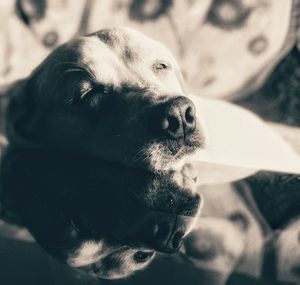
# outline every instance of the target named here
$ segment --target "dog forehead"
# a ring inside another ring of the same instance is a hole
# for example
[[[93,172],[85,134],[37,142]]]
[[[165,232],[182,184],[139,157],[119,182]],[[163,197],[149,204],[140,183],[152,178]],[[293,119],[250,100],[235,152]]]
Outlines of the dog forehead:
[[[131,28],[113,28],[109,29],[104,29],[94,33],[90,35],[96,37],[109,48],[113,50],[121,55],[125,61],[133,61],[138,59],[140,60],[151,55],[160,56],[170,60],[174,60],[174,59],[171,53],[164,45],[159,42],[154,40],[142,33],[138,31]]]
[[[112,29],[104,30],[85,36],[75,39],[63,45],[55,51],[53,53],[46,62],[48,68],[43,68],[46,70],[54,70],[53,74],[62,73],[67,74],[78,67],[83,70],[85,69],[90,73],[97,83],[120,89],[124,86],[134,86],[138,88],[146,88],[153,91],[153,93],[170,94],[181,92],[182,88],[180,83],[179,68],[175,60],[170,51],[158,42],[153,40],[139,32],[129,28]],[[156,65],[163,62],[171,67],[168,72],[157,72]]]
[[[136,30],[129,28],[123,28],[122,30],[124,31],[125,37],[127,41],[126,43],[129,48],[134,51],[136,50],[140,52],[142,56],[148,57],[152,55],[156,58],[165,59],[171,61],[175,61],[175,60],[171,52],[161,43],[157,41],[152,39],[144,34],[139,32]]]
[[[128,72],[125,72],[125,67],[123,63],[120,59],[117,53],[114,52],[114,50],[108,47],[103,43],[99,41],[96,37],[90,37],[83,40],[80,46],[80,61],[91,70],[98,81],[109,85],[119,86]]]
[[[85,65],[89,66],[99,81],[105,84],[110,84],[115,86],[119,86],[125,82],[133,83],[142,79],[146,79],[148,81],[155,80],[152,70],[153,66],[156,62],[165,61],[176,66],[176,62],[169,50],[161,44],[138,32],[129,28],[125,29],[116,29],[102,30],[86,37],[84,39],[80,45],[80,51],[81,59]]]

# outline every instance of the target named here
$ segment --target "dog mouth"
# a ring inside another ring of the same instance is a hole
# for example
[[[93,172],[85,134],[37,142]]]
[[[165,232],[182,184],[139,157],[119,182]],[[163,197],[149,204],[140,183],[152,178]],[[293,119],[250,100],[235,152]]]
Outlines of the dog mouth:
[[[167,153],[170,152],[170,155],[176,159],[180,159],[184,156],[190,154],[194,152],[198,149],[200,148],[204,148],[204,139],[200,138],[197,139],[193,139],[180,141],[175,143],[175,145],[173,141],[169,142],[167,142],[167,146],[168,150],[166,151]]]
[[[143,146],[128,160],[127,164],[131,167],[135,167],[147,169],[148,171],[155,172],[166,171],[170,169],[181,160],[186,156],[191,154],[195,152],[196,150],[205,148],[205,138],[199,135],[197,135],[191,138],[183,140],[167,140],[154,141],[150,142]]]

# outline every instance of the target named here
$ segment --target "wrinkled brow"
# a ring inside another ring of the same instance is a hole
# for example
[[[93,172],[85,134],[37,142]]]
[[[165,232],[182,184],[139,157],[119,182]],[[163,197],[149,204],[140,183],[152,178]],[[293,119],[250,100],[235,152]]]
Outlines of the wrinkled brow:
[[[62,62],[60,63],[59,63],[55,66],[63,66],[63,70],[62,74],[77,73],[84,73],[92,80],[96,82],[96,77],[94,73],[90,67],[87,64],[75,62]]]

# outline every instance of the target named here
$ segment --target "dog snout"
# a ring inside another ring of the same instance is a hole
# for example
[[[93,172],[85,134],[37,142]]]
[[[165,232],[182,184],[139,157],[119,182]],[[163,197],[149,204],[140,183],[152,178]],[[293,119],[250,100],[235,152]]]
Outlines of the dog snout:
[[[180,247],[182,243],[185,232],[183,229],[174,229],[175,226],[173,221],[161,221],[163,222],[154,223],[152,226],[152,233],[151,244],[154,248],[155,250],[166,253],[173,253],[177,251]]]
[[[150,123],[157,132],[167,137],[172,139],[177,140],[183,139],[195,132],[196,126],[196,110],[195,106],[191,100],[184,96],[180,96],[171,99],[161,105],[156,107],[152,118],[150,118],[151,122]]]
[[[164,253],[173,253],[177,252],[180,248],[186,235],[187,235],[193,226],[195,221],[195,217],[191,217],[173,214],[168,214],[156,211],[152,213],[151,217],[135,235],[135,238],[137,238],[146,246],[150,249],[153,250]]]
[[[177,197],[173,197],[172,193],[168,196],[164,197],[162,197],[160,205],[161,205],[161,211],[164,211],[170,213],[174,213],[178,215],[193,217],[197,215],[201,202],[201,196],[197,193],[191,193],[187,191],[179,191],[178,190],[179,194],[177,192]]]
[[[197,215],[201,202],[201,196],[197,193],[192,196],[191,196],[186,199],[185,198],[181,204],[181,206],[178,210],[179,214],[185,216],[189,216],[193,217]]]

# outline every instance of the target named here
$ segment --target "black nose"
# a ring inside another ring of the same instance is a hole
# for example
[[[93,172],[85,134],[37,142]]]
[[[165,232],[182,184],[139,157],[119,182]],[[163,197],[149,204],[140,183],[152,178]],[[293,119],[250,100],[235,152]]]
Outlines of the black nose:
[[[197,215],[201,202],[201,196],[197,193],[194,194],[187,191],[177,191],[177,189],[169,189],[175,191],[167,194],[163,192],[159,194],[156,200],[152,202],[152,206],[157,211],[169,213],[173,213],[177,215],[193,217]]]
[[[174,223],[173,223],[169,221],[161,221],[163,222],[158,222],[153,224],[152,227],[152,240],[151,244],[154,248],[155,250],[166,253],[173,253],[177,251],[180,247],[182,243],[183,237],[185,233],[182,229],[178,229],[174,230]]]
[[[155,111],[155,118],[151,118],[152,121],[151,124],[155,124],[154,129],[155,129],[162,134],[166,135],[171,138],[177,140],[184,138],[191,134],[195,131],[196,127],[196,111],[195,106],[191,100],[186,97],[180,96],[169,100],[165,103],[157,107]]]
[[[153,214],[149,220],[143,226],[140,230],[139,240],[141,241],[154,250],[165,253],[175,253],[180,249],[181,245],[189,227],[193,222],[195,218],[191,217],[170,214],[155,212]]]

